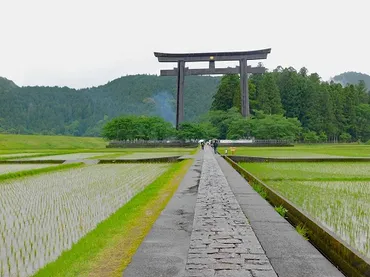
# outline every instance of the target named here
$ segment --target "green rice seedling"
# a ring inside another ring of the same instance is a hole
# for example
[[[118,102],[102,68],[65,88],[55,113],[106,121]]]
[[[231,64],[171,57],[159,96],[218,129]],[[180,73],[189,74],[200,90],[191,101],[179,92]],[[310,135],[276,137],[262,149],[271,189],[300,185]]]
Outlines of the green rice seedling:
[[[275,211],[277,211],[281,216],[285,218],[286,217],[286,213],[289,211],[281,205],[277,207],[274,207]]]
[[[267,192],[260,184],[253,182],[251,182],[251,185],[256,192],[264,199],[267,199]]]
[[[304,225],[300,224],[296,226],[296,230],[305,240],[309,240],[308,235],[308,230]]]

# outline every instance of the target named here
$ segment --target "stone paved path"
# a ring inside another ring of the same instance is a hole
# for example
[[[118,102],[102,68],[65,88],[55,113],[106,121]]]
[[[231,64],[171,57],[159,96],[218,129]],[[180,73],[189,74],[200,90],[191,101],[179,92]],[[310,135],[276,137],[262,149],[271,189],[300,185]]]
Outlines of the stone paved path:
[[[242,211],[221,169],[212,153],[210,148],[205,148],[201,177],[199,185],[192,232],[186,267],[186,273],[188,277],[209,276],[222,277],[220,276],[247,277],[273,277],[277,276],[264,252],[249,223]]]

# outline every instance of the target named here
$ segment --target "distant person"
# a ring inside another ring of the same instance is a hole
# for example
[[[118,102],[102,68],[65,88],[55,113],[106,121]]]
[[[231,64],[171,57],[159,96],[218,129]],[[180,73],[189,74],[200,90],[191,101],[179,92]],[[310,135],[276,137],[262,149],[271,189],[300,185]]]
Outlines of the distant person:
[[[217,154],[218,140],[215,140],[213,144],[214,152],[216,154]]]
[[[201,147],[203,151],[204,150],[204,146],[205,144],[203,140],[201,143]]]

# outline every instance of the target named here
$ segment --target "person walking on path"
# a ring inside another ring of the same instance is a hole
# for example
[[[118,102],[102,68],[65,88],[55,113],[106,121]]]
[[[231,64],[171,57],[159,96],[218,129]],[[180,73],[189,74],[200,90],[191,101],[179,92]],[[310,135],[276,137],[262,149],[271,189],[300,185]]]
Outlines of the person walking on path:
[[[203,151],[204,149],[204,144],[205,144],[203,140],[201,143],[201,147]]]
[[[213,144],[214,146],[214,153],[217,154],[218,140],[216,139]]]

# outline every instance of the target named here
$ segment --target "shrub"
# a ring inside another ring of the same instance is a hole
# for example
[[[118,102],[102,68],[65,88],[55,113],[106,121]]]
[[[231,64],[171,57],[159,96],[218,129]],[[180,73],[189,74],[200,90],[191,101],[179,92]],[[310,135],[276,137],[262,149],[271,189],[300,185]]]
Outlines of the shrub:
[[[345,132],[346,133],[342,133],[339,137],[340,141],[343,142],[349,142],[351,140],[351,136],[350,134]]]
[[[276,211],[283,217],[285,218],[286,217],[286,213],[289,211],[281,205],[278,207],[273,208],[276,210],[274,211]]]
[[[319,138],[316,133],[317,132],[311,131],[308,132],[303,134],[304,142],[309,143],[317,143],[319,140]]]

